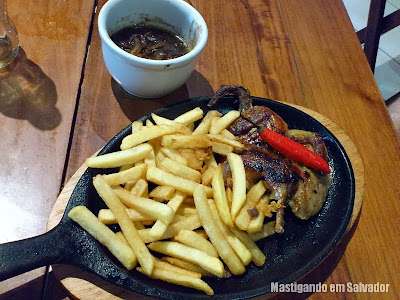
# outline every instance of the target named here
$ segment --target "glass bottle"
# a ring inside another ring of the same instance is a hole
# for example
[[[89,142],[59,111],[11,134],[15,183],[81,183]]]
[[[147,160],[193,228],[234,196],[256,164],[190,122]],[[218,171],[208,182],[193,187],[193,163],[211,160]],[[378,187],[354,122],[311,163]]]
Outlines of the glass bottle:
[[[7,66],[14,59],[18,52],[19,46],[19,39],[17,31],[14,25],[10,19],[7,14],[7,0],[0,0],[0,68]]]

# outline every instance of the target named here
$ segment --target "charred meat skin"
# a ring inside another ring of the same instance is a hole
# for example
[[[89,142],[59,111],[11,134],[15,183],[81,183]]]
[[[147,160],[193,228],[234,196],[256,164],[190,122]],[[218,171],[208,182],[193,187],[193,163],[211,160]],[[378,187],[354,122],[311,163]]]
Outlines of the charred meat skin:
[[[261,106],[253,106],[248,109],[242,112],[243,116],[251,120],[256,124],[265,126],[267,128],[277,132],[282,135],[286,135],[288,128],[287,124],[282,118],[269,108]],[[237,136],[241,136],[246,134],[255,127],[249,122],[242,118],[238,118],[230,127],[230,131]]]

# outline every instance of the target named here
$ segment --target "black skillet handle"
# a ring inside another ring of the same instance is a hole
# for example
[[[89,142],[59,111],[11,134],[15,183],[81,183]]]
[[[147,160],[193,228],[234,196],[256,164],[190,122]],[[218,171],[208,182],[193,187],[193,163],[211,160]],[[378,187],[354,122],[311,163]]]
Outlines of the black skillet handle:
[[[60,226],[56,226],[53,230],[41,235],[27,239],[3,244],[0,244],[0,281],[7,279],[31,270],[44,266],[60,262],[68,253],[68,247],[66,247],[65,238],[65,230]]]

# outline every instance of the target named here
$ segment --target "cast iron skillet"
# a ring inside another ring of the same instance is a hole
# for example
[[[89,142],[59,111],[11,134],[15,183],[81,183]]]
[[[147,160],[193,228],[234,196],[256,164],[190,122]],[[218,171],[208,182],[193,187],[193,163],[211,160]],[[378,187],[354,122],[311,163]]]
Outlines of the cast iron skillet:
[[[290,283],[299,279],[318,265],[332,250],[345,232],[352,213],[355,189],[354,176],[349,160],[343,148],[335,137],[320,123],[305,113],[284,104],[265,99],[253,97],[253,104],[267,106],[279,114],[288,124],[290,128],[302,129],[317,132],[323,137],[328,151],[329,163],[332,170],[332,184],[325,204],[319,214],[306,221],[296,218],[288,208],[285,217],[285,231],[282,235],[277,234],[257,243],[267,258],[263,267],[257,267],[250,263],[245,274],[227,279],[205,278],[215,292],[214,298],[237,299],[252,297],[271,292],[271,282]],[[192,299],[209,297],[201,292],[151,279],[135,271],[128,271],[101,245],[66,216],[71,208],[78,205],[85,205],[95,214],[106,206],[96,193],[92,184],[92,177],[100,173],[111,172],[107,170],[87,169],[79,181],[71,196],[60,224],[46,234],[25,240],[0,245],[0,281],[41,266],[52,264],[72,264],[96,274],[107,281],[135,292],[159,298],[176,299],[188,298]],[[198,106],[207,111],[208,96],[192,99],[157,110],[156,114],[169,118],[173,118],[180,114]],[[130,133],[130,125],[115,136],[98,155],[119,150],[121,139]],[[232,109],[238,109],[238,105],[232,97],[225,97],[219,101],[214,108],[224,113]],[[147,115],[138,120],[145,120],[151,116]]]

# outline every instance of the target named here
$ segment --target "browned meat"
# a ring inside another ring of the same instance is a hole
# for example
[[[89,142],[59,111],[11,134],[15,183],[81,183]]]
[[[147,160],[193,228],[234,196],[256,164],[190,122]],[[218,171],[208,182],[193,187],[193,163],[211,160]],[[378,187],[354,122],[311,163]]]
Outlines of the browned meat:
[[[330,184],[330,177],[325,175],[326,176],[319,176],[307,168],[303,167],[303,172],[304,176],[302,178],[298,183],[298,188],[296,193],[290,198],[288,202],[293,212],[298,218],[303,219],[307,219],[319,212],[323,205],[327,196],[328,191]]]
[[[284,215],[284,208],[288,203],[295,215],[302,219],[307,219],[318,212],[325,201],[327,192],[326,183],[321,183],[322,176],[316,175],[310,170],[288,159],[273,149],[264,141],[260,137],[255,127],[243,118],[239,118],[228,129],[245,145],[245,149],[240,152],[245,168],[247,181],[251,185],[263,179],[271,193],[270,199],[280,203],[284,206],[277,210],[275,231],[279,233],[283,233]],[[222,86],[211,99],[209,105],[213,105],[221,96],[233,94],[237,95],[240,102],[240,108],[242,115],[258,125],[262,125],[294,140],[304,145],[327,160],[327,154],[324,142],[320,136],[314,133],[298,130],[289,130],[287,125],[281,117],[267,107],[253,106],[248,90],[237,86]],[[231,175],[229,166],[225,160],[224,164],[224,177],[228,186],[231,185]]]

